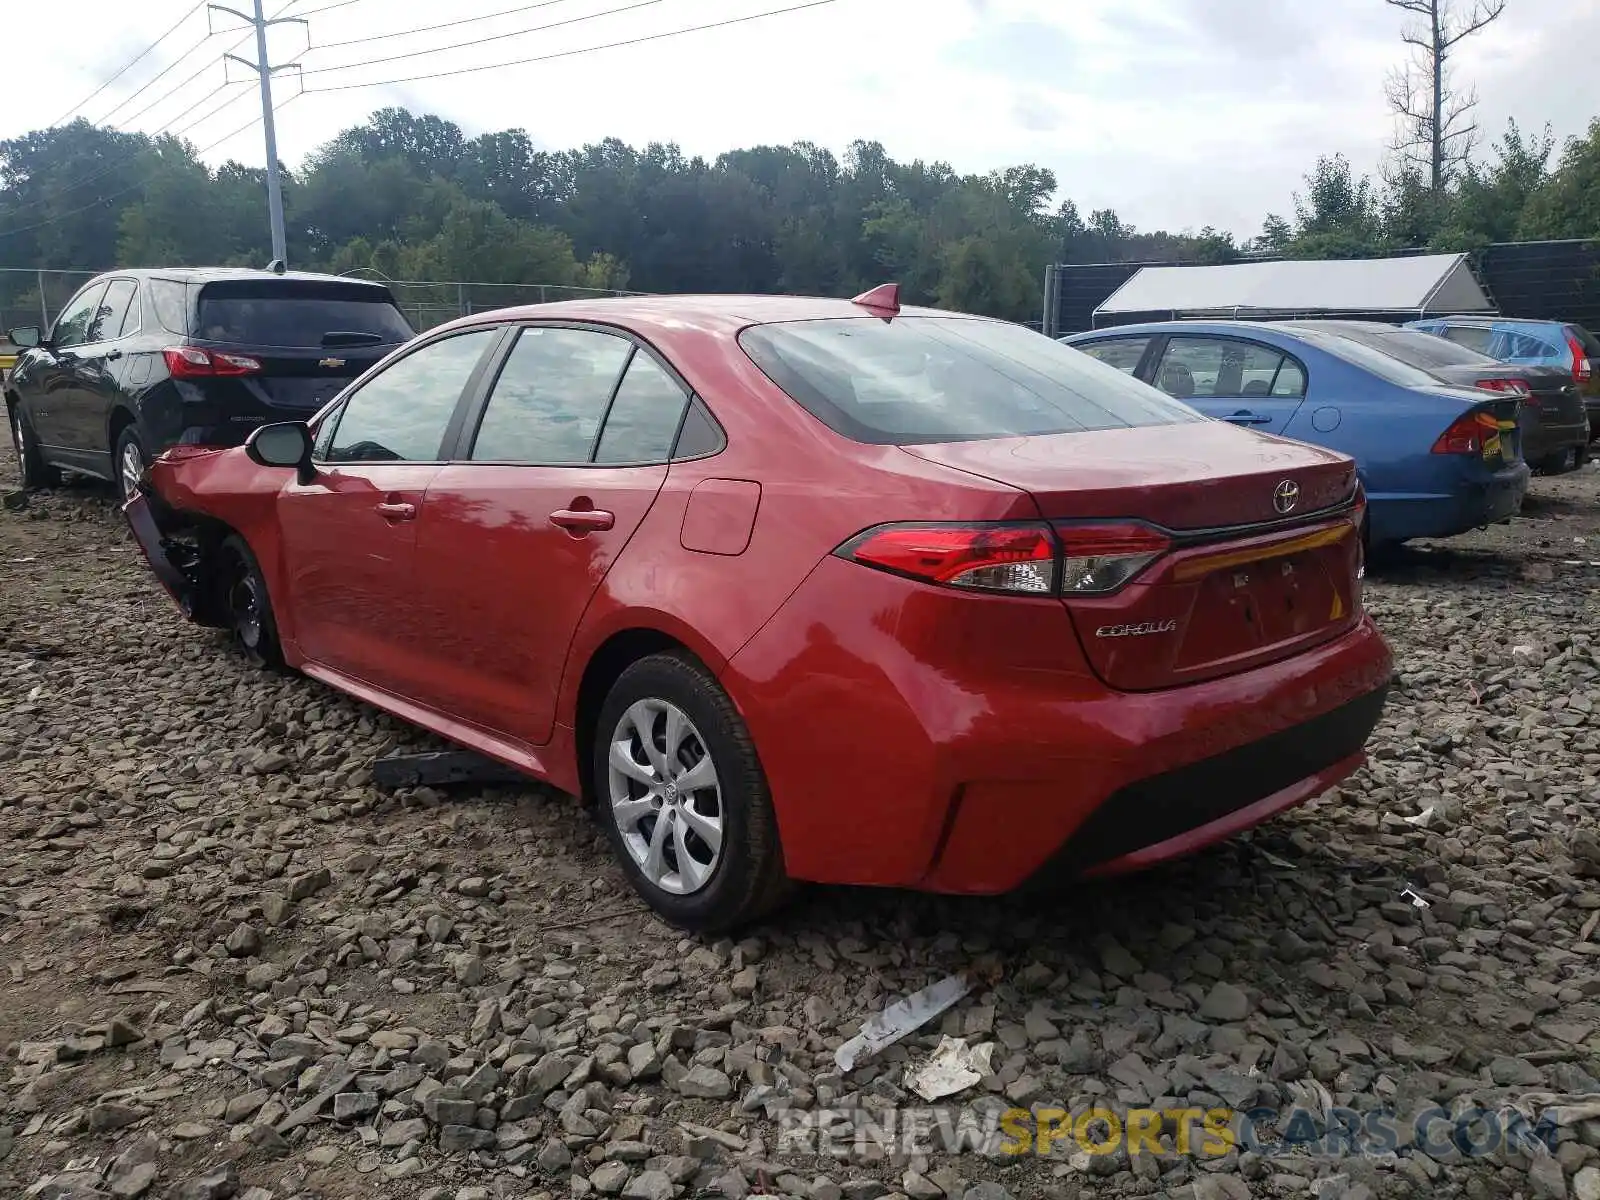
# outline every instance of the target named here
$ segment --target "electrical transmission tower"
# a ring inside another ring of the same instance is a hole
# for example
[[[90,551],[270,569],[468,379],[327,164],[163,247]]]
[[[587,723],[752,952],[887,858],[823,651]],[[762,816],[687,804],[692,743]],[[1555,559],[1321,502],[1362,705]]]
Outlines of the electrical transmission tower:
[[[267,18],[263,11],[263,0],[253,0],[253,16],[216,2],[208,4],[208,16],[211,11],[226,13],[254,28],[256,57],[253,61],[231,53],[224,55],[225,59],[240,63],[258,75],[265,138],[267,184],[273,260],[276,264],[287,266],[286,232],[271,83],[274,72],[300,68],[298,61],[277,65],[270,64],[267,43],[267,29],[274,25],[296,23],[309,27],[307,19],[294,17]]]

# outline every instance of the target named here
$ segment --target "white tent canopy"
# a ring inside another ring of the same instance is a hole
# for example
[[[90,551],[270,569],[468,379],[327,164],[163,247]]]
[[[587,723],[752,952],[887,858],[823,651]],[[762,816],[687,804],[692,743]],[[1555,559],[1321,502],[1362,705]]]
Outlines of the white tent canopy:
[[[1164,315],[1179,317],[1311,316],[1325,314],[1391,314],[1418,317],[1434,314],[1492,314],[1496,311],[1474,273],[1465,253],[1355,260],[1279,261],[1208,266],[1143,268],[1094,310],[1096,325],[1103,316]]]

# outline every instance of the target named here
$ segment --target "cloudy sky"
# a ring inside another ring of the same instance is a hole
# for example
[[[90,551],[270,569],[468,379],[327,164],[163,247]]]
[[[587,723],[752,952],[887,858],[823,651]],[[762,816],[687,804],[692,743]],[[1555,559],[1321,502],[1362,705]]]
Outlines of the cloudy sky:
[[[309,26],[279,25],[270,36],[275,61],[300,61],[305,75],[280,74],[279,98],[306,89],[279,116],[280,153],[290,164],[373,109],[394,103],[447,116],[470,133],[520,126],[542,147],[562,148],[614,135],[637,145],[661,139],[707,157],[736,146],[809,140],[841,152],[855,138],[880,140],[895,158],[944,159],[965,173],[1029,161],[1049,167],[1083,212],[1109,206],[1140,228],[1227,228],[1244,237],[1258,230],[1264,213],[1291,211],[1291,194],[1319,153],[1345,152],[1361,169],[1374,169],[1393,128],[1382,101],[1384,72],[1400,60],[1402,15],[1378,0],[848,0],[735,25],[606,50],[594,47],[786,7],[802,0],[343,0],[267,0],[267,12],[310,13]],[[1534,130],[1549,121],[1560,138],[1580,132],[1600,110],[1592,63],[1600,38],[1600,0],[1510,0],[1502,21],[1461,48],[1457,71],[1481,92],[1481,123],[1493,134],[1511,117]],[[264,162],[259,125],[224,138],[251,117],[255,96],[245,71],[231,63],[226,91],[220,57],[239,37],[230,18],[213,13],[218,33],[208,39],[205,13],[199,11],[81,112],[129,129],[183,131],[210,159]],[[76,0],[70,24],[93,35],[30,40],[30,53],[6,56],[0,137],[55,122],[180,18],[194,0]],[[515,8],[522,11],[409,36],[355,41]],[[535,57],[545,61],[431,79],[395,80]],[[48,6],[30,5],[25,23],[50,20]]]

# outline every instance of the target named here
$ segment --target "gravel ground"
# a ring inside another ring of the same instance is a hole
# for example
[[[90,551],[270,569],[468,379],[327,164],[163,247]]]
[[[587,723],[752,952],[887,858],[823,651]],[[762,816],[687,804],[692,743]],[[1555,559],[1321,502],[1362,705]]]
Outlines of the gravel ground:
[[[1600,1198],[1600,725],[1596,628],[1600,620],[1600,469],[1536,482],[1524,520],[1385,563],[1369,582],[1369,603],[1398,652],[1398,681],[1367,767],[1336,792],[1224,848],[1135,880],[1031,899],[964,901],[843,889],[813,890],[742,942],[687,940],[642,911],[575,801],[534,788],[379,791],[369,783],[372,758],[396,746],[430,747],[416,731],[303,679],[252,672],[212,634],[184,624],[157,588],[102,491],[70,486],[0,518],[0,1195],[411,1198],[783,1196],[992,1200],[1115,1194],[1181,1198],[1507,1196]],[[1330,1157],[1263,1142],[1223,1153],[1175,1153],[1176,1117],[1164,1124],[1163,1153],[1085,1155],[1069,1136],[1048,1157],[911,1145],[842,1157],[795,1134],[798,1113],[917,1105],[904,1080],[946,1034],[995,1045],[988,1076],[945,1103],[956,1120],[1013,1108],[1264,1108],[1317,1129],[1333,1109],[1393,1113],[1526,1114],[1544,1140],[1504,1140],[1480,1156],[1440,1138]],[[833,1066],[837,1045],[891,1000],[963,969],[983,979],[958,1007],[847,1076]]]

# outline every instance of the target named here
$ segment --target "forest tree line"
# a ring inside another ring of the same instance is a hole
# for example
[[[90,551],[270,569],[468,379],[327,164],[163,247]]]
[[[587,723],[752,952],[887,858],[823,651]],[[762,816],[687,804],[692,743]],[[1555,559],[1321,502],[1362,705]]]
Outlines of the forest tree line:
[[[639,150],[613,138],[569,151],[541,151],[521,129],[470,137],[449,120],[390,107],[332,138],[285,178],[291,265],[340,272],[368,269],[389,278],[549,284],[656,292],[775,292],[846,295],[893,278],[917,301],[1020,320],[1037,319],[1043,270],[1047,262],[1227,262],[1255,252],[1307,257],[1352,257],[1414,247],[1459,251],[1508,240],[1600,237],[1600,118],[1564,146],[1513,125],[1436,191],[1421,171],[1405,166],[1374,181],[1340,156],[1321,157],[1295,194],[1292,213],[1270,215],[1253,238],[1209,228],[1176,232],[1135,230],[1110,209],[1081,213],[1052,171],[1026,164],[984,174],[961,174],[945,162],[897,162],[878,142],[855,142],[842,157],[810,143],[733,150],[709,161],[654,142]],[[120,132],[81,121],[0,142],[0,266],[57,270],[188,264],[265,265],[270,257],[262,171],[231,162],[211,169],[185,140]]]

